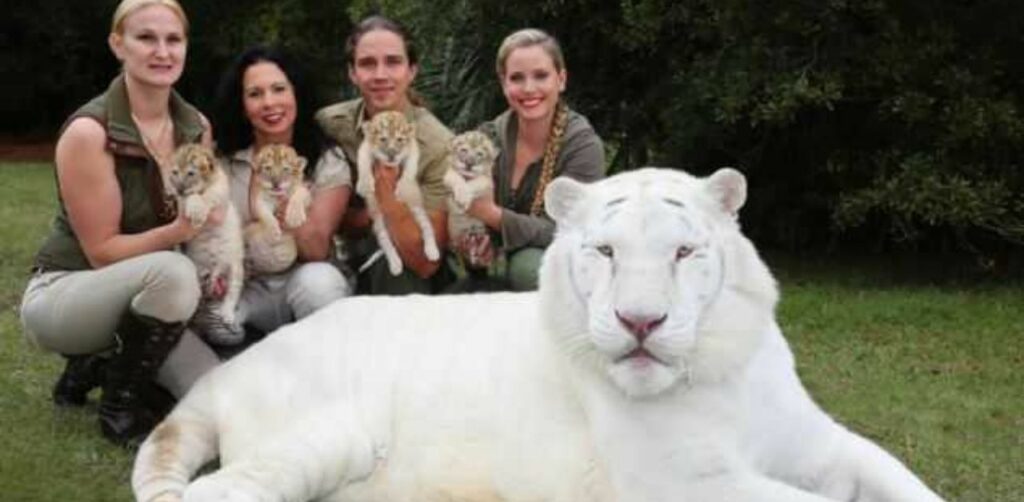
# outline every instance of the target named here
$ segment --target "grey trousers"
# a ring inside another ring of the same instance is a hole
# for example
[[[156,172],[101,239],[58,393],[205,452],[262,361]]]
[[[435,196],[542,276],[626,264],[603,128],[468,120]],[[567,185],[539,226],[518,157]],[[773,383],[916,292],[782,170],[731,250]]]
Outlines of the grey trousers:
[[[200,296],[196,269],[188,258],[180,253],[161,251],[126,259],[98,269],[77,271],[60,271],[39,273],[30,280],[22,299],[20,314],[26,337],[37,346],[50,351],[71,355],[103,352],[115,348],[114,329],[129,306],[135,312],[167,322],[187,321],[196,309]],[[219,362],[216,354],[190,331],[186,331],[159,371],[157,381],[177,397],[183,396],[196,380]]]
[[[270,332],[285,324],[304,317],[337,299],[350,295],[353,289],[339,270],[333,265],[327,262],[311,262],[300,264],[287,272],[252,277],[247,279],[240,299],[236,317],[240,322],[248,324],[266,333]]]

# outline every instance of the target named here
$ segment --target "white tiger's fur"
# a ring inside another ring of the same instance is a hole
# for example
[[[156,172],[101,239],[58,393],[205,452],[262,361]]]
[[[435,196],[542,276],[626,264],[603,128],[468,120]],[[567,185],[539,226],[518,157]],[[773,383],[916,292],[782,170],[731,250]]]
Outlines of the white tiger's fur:
[[[363,123],[364,138],[357,153],[357,168],[358,178],[355,191],[366,201],[367,210],[372,221],[372,228],[381,250],[386,258],[392,275],[399,275],[403,269],[402,260],[389,235],[376,198],[373,167],[376,162],[398,167],[399,173],[395,189],[395,197],[407,206],[421,233],[424,246],[424,254],[430,261],[438,261],[440,254],[432,225],[424,208],[417,178],[420,153],[414,124],[408,122],[402,113],[395,111],[382,111]]]
[[[139,449],[132,485],[139,500],[236,501],[608,501],[936,501],[940,499],[883,449],[834,422],[813,403],[797,378],[791,353],[774,320],[777,286],[751,243],[739,231],[734,215],[745,199],[745,179],[736,171],[726,168],[703,180],[670,170],[645,169],[586,185],[561,177],[550,183],[545,205],[559,227],[542,265],[540,292],[452,296],[356,297],[342,300],[278,332],[205,376]],[[220,469],[188,483],[200,465],[219,455]],[[650,328],[641,347],[626,326]]]

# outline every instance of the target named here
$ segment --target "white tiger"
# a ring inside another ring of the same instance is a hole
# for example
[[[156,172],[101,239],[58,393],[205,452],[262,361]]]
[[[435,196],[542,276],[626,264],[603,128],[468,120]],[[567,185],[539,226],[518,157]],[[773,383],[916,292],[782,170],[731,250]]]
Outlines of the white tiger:
[[[777,286],[751,243],[740,232],[734,216],[746,198],[745,178],[726,168],[703,180],[671,170],[644,169],[586,185],[562,177],[553,181],[546,192],[546,208],[559,227],[543,262],[539,292],[448,296],[358,297],[342,300],[276,333],[204,377],[140,448],[131,479],[138,500],[237,501],[638,501],[936,501],[941,500],[898,461],[876,445],[837,424],[814,404],[798,380],[791,353],[774,320]],[[220,469],[189,482],[199,466],[219,455]]]

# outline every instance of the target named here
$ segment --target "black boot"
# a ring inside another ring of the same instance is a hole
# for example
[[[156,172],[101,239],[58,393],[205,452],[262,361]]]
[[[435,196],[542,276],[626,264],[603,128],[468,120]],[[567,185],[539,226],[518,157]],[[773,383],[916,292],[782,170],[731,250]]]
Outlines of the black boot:
[[[64,370],[52,390],[52,397],[54,404],[60,407],[74,407],[86,405],[88,392],[101,385],[107,359],[95,354],[86,355],[65,355],[66,365]]]
[[[154,318],[127,311],[115,331],[121,343],[119,349],[107,364],[105,381],[98,411],[101,431],[106,438],[119,445],[134,446],[141,442],[157,423],[160,418],[147,407],[142,394],[151,383],[157,371],[179,340],[185,328],[184,322],[166,323]]]

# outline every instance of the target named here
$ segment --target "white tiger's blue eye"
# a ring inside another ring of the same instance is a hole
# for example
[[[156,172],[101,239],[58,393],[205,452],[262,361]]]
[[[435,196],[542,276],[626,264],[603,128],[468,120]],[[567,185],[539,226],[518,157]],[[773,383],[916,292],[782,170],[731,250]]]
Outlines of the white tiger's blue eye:
[[[602,246],[597,246],[596,250],[602,255],[611,259],[614,255],[614,251],[612,247],[608,245],[600,245]]]
[[[675,259],[678,261],[687,257],[694,252],[692,248],[685,246],[680,246],[677,250]]]

